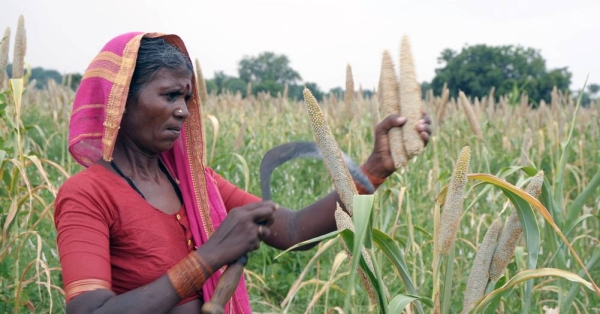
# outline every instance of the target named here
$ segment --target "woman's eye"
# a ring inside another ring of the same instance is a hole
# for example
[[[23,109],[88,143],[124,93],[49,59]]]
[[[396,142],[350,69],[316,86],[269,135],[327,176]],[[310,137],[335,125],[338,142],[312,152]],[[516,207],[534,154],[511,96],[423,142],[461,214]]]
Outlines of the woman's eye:
[[[179,95],[180,97],[180,93],[176,92],[174,92],[166,94],[166,98],[170,101],[172,101],[176,100]]]

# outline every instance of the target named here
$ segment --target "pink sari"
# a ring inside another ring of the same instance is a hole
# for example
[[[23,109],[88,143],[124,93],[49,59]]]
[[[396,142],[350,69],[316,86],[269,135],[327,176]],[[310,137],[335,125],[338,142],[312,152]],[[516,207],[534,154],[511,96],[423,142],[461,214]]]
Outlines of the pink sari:
[[[136,61],[141,38],[146,37],[162,37],[189,57],[183,42],[178,36],[153,33],[127,33],[112,39],[93,60],[84,74],[81,84],[75,96],[69,130],[69,150],[73,157],[83,166],[88,167],[102,158],[107,161],[111,160]],[[204,151],[202,127],[202,117],[195,76],[192,80],[193,96],[189,104],[189,117],[186,121],[180,137],[172,149],[160,155],[168,170],[179,180],[184,203],[195,243],[201,244],[206,242],[225,218],[227,214],[223,201],[213,179],[207,171],[203,162]],[[234,295],[225,308],[225,313],[251,313],[248,296],[243,277]],[[224,270],[220,268],[203,285],[204,302],[208,302],[213,294],[218,281]]]

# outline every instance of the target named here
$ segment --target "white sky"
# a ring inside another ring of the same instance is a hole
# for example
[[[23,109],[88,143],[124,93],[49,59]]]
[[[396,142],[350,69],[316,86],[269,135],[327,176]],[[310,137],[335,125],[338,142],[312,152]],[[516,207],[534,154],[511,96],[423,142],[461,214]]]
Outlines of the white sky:
[[[377,85],[382,52],[387,49],[398,59],[400,39],[404,34],[410,37],[419,81],[433,79],[439,53],[445,48],[460,50],[463,46],[484,43],[489,45],[518,44],[540,50],[549,68],[567,66],[573,74],[571,89],[580,89],[589,73],[589,82],[600,82],[600,0],[503,0],[417,0],[413,1],[389,0],[214,0],[210,1],[156,0],[140,1],[118,0],[65,0],[61,1],[27,0],[4,0],[0,7],[0,28],[11,27],[13,45],[18,15],[24,14],[28,41],[26,63],[63,72],[83,72],[91,60],[107,41],[119,34],[131,31],[155,31],[178,34],[183,38],[193,58],[198,58],[206,78],[212,78],[214,71],[222,70],[227,74],[237,76],[237,63],[245,55],[256,55],[266,50],[288,55],[292,67],[299,72],[304,80],[315,82],[325,91],[336,86],[344,86],[346,64],[351,63],[355,84],[370,89]]]

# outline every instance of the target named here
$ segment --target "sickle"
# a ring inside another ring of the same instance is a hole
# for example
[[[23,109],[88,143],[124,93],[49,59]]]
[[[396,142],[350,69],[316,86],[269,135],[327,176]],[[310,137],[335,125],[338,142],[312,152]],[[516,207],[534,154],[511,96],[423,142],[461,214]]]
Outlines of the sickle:
[[[261,162],[260,169],[260,177],[262,200],[271,200],[271,174],[274,169],[288,161],[298,158],[311,158],[322,159],[322,155],[315,142],[291,142],[274,147],[265,154]],[[229,265],[221,277],[209,302],[205,303],[202,308],[202,314],[223,314],[225,305],[233,295],[236,289],[243,272],[243,268],[249,259],[246,253],[235,262]],[[375,189],[370,181],[361,170],[346,154],[342,152],[343,159],[347,165],[352,178],[364,187],[368,192],[373,193]]]

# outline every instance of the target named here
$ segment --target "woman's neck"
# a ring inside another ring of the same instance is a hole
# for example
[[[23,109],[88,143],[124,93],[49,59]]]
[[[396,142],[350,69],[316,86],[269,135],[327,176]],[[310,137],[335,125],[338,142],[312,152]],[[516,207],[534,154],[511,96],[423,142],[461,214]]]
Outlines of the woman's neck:
[[[118,137],[113,153],[113,162],[122,170],[124,174],[133,179],[150,180],[159,180],[161,173],[159,162],[159,155],[155,153],[150,153],[141,149],[136,145],[123,138]]]

